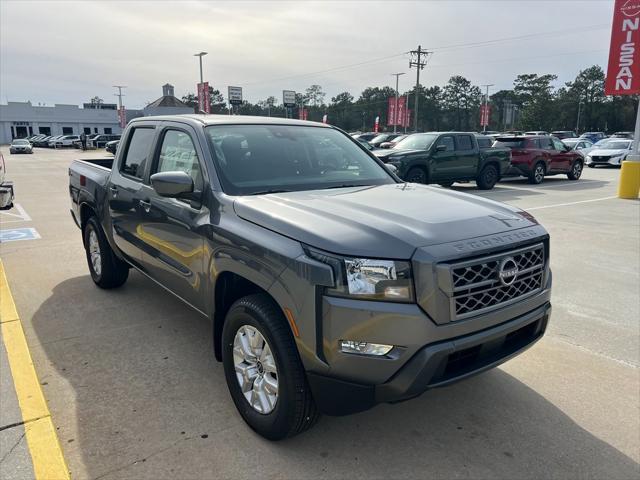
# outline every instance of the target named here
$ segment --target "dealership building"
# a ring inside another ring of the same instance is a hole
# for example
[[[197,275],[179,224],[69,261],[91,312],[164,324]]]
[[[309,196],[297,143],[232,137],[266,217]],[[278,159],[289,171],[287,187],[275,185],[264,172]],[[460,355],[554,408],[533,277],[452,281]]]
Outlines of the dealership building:
[[[116,104],[96,104],[86,103],[82,106],[65,104],[56,104],[52,106],[37,106],[28,101],[26,102],[9,102],[0,105],[0,144],[8,144],[15,138],[23,138],[34,134],[57,135],[68,135],[84,133],[119,134],[122,130],[119,124]],[[155,115],[193,113],[193,108],[185,104],[174,96],[174,89],[172,85],[167,84],[161,87],[164,95],[141,110],[126,110],[127,121],[137,117]]]

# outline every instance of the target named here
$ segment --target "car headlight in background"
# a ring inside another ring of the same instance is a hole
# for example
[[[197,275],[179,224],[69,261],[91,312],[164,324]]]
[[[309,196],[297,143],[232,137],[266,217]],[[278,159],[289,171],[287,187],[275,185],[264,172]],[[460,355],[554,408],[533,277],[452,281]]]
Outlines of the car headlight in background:
[[[327,264],[333,268],[335,281],[335,286],[326,288],[326,294],[334,296],[345,297],[367,300],[377,300],[408,303],[414,301],[414,294],[410,263],[406,261],[361,258],[341,257],[307,248],[307,252],[310,257]]]

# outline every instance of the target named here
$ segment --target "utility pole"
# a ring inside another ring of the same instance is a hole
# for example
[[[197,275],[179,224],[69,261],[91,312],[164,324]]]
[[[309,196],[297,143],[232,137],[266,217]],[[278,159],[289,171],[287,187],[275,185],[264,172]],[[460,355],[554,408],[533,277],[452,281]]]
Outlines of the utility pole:
[[[394,114],[395,118],[394,125],[394,133],[397,133],[398,113],[398,95],[399,97],[398,84],[399,76],[406,74],[403,72],[401,73],[397,73],[391,74],[391,75],[396,77],[395,100],[395,107]]]
[[[123,85],[114,85],[113,87],[118,89],[118,94],[113,94],[119,98],[118,105],[120,110],[122,107],[122,97],[125,96],[122,92],[122,89],[127,87]]]
[[[488,111],[487,113],[489,94],[489,87],[494,86],[494,84],[483,84],[485,85],[480,85],[486,87],[485,102],[485,110],[485,114],[487,117],[487,121],[485,125],[484,124],[483,132],[486,132],[489,118]]]
[[[416,67],[416,83],[414,95],[415,95],[414,104],[414,126],[416,133],[418,129],[418,112],[420,77],[420,70],[422,70],[426,64],[426,60],[428,55],[432,53],[425,50],[422,50],[420,44],[417,50],[413,50],[409,52],[411,55],[411,60],[408,67]],[[424,61],[422,60],[424,55]]]
[[[579,134],[580,115],[581,113],[582,99],[580,98],[579,100],[577,117],[576,130],[576,134],[580,135]]]

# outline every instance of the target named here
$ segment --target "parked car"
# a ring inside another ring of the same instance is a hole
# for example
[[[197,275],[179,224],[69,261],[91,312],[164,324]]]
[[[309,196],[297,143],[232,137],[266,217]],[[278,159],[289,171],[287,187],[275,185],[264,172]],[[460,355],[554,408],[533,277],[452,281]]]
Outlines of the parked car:
[[[87,141],[87,146],[90,148],[104,148],[108,142],[115,140],[119,140],[121,136],[118,134],[100,134]]]
[[[374,148],[368,141],[364,140],[356,139],[365,149],[370,150],[374,150]]]
[[[378,135],[369,141],[369,142],[373,148],[380,148],[380,145],[385,142],[389,142],[398,137],[402,135],[401,133],[384,133]]]
[[[551,135],[561,140],[578,137],[574,131],[554,131],[550,133],[552,134]]]
[[[579,137],[581,138],[585,138],[589,140],[594,144],[599,141],[604,139],[608,137],[602,132],[585,132]]]
[[[589,151],[585,158],[585,162],[588,167],[593,168],[598,165],[608,165],[621,166],[622,163],[631,152],[633,145],[633,140],[618,138],[613,139],[608,139],[600,143]]]
[[[550,317],[551,273],[549,267],[549,234],[531,215],[517,208],[476,196],[401,181],[386,170],[381,162],[338,129],[321,123],[264,117],[209,115],[134,118],[127,126],[115,158],[74,162],[68,170],[72,215],[82,234],[90,276],[98,288],[117,288],[126,282],[130,268],[136,268],[212,321],[213,354],[223,365],[227,384],[239,414],[256,433],[273,440],[295,435],[313,426],[321,412],[338,416],[366,410],[378,403],[406,400],[434,387],[447,385],[493,367],[522,352],[544,335]]]
[[[14,189],[13,182],[6,180],[6,166],[4,158],[1,152],[0,155],[0,210],[8,210],[13,207],[14,195]]]
[[[566,174],[570,180],[578,180],[582,174],[584,159],[580,153],[572,150],[561,141],[555,137],[545,135],[538,136],[498,137],[493,146],[510,147],[512,155],[511,167],[506,175],[526,176],[531,184],[540,184],[547,175]]]
[[[396,137],[391,140],[383,142],[379,145],[379,148],[383,149],[387,149],[392,148],[398,143],[409,135],[403,134]]]
[[[120,140],[113,140],[111,141],[106,143],[105,148],[106,151],[111,153],[115,155],[119,144]]]
[[[549,133],[545,131],[527,131],[529,132],[525,132],[521,135],[528,136],[542,136],[549,135]]]
[[[52,148],[54,147],[56,142],[64,137],[66,135],[57,135],[49,138],[47,142],[47,147]]]
[[[560,140],[564,144],[573,150],[578,151],[585,155],[593,148],[593,144],[588,139],[584,138],[568,138]]]
[[[479,147],[475,134],[460,132],[434,132],[410,135],[391,149],[372,152],[384,162],[392,165],[397,169],[397,173],[403,180],[416,183],[436,183],[446,187],[450,186],[455,182],[475,181],[480,189],[492,189],[510,166],[510,150],[506,148]]]
[[[26,139],[14,139],[10,145],[10,154],[25,153],[29,153],[29,154],[33,153],[33,147],[30,142]]]
[[[87,147],[89,147],[91,140],[92,140],[100,135],[100,134],[95,133],[93,134],[86,134],[86,143]],[[74,147],[79,149],[82,147],[82,143],[79,137],[78,140],[74,141],[73,144]]]
[[[80,138],[79,135],[65,135],[61,137],[54,140],[49,144],[55,148],[72,147],[75,141],[79,141]]]
[[[379,133],[373,132],[365,132],[367,133],[362,133],[354,135],[352,137],[358,140],[363,140],[368,142],[372,140],[374,138],[379,135]]]
[[[44,136],[34,141],[33,145],[37,147],[44,147],[48,146],[48,141],[53,137],[51,136]]]
[[[616,132],[609,137],[610,138],[619,138],[634,139],[634,132],[628,131],[623,131],[619,132]]]

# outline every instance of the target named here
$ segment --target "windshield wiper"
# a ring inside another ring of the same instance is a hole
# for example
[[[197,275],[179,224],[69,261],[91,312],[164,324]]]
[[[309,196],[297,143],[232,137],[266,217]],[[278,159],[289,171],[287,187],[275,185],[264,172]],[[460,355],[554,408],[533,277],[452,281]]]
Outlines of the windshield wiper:
[[[251,193],[248,195],[262,195],[266,194],[283,193],[290,192],[293,190],[281,189],[270,189],[268,190],[264,190],[256,192]]]
[[[343,184],[339,185],[322,188],[323,189],[334,189],[341,188],[360,187],[370,187],[371,185],[351,184]]]

